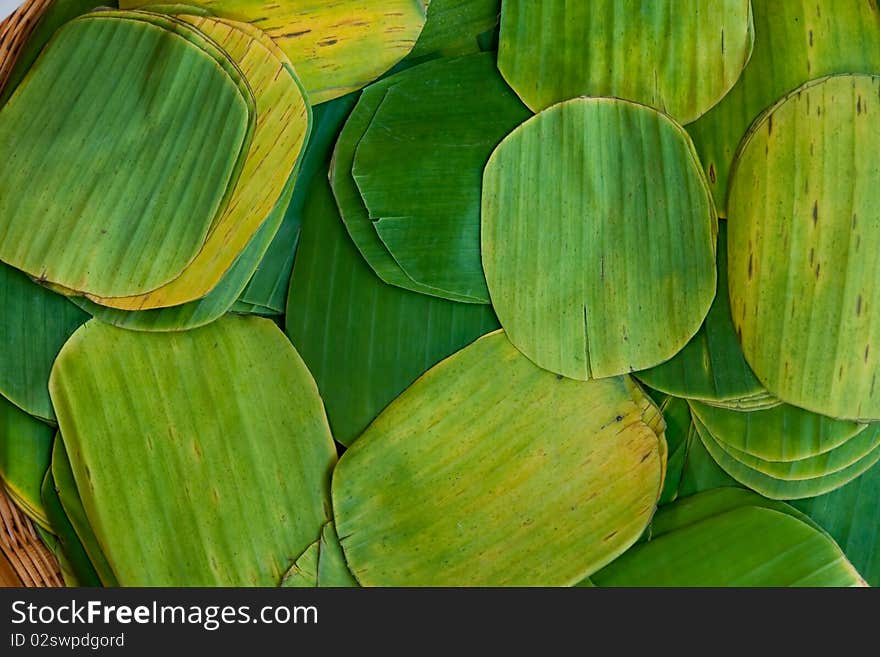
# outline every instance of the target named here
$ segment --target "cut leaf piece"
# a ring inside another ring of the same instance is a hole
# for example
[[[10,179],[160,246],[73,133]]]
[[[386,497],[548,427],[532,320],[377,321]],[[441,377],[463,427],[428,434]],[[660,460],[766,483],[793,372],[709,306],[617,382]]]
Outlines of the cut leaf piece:
[[[810,457],[793,461],[768,461],[734,448],[718,440],[719,446],[736,460],[754,470],[775,478],[791,481],[816,478],[836,473],[854,464],[874,450],[880,443],[880,431],[863,430],[845,441],[841,445],[830,450]]]
[[[316,386],[305,366],[280,330],[268,320],[227,316],[203,328],[174,333],[134,333],[91,321],[78,330],[63,348],[53,369],[49,387],[80,495],[91,526],[121,585],[277,585],[289,564],[290,555],[302,553],[327,520],[329,476],[337,457]]]
[[[0,393],[26,412],[47,421],[55,421],[48,390],[48,381],[52,363],[66,340],[89,317],[62,296],[54,293],[35,283],[23,273],[0,262],[0,307],[3,311],[0,321]]]
[[[53,445],[51,467],[52,481],[63,512],[74,531],[79,542],[88,556],[90,563],[104,586],[113,587],[120,585],[90,524],[78,490],[70,461],[62,438],[57,434]]]
[[[880,71],[880,8],[874,3],[861,0],[788,0],[783,3],[772,0],[752,0],[755,28],[755,41],[753,55],[736,84],[718,104],[696,122],[687,126],[706,171],[720,216],[727,216],[727,202],[729,175],[740,142],[754,120],[781,97],[809,80],[836,73],[875,73]]]
[[[763,497],[752,491],[741,488],[729,487],[722,487],[707,490],[701,493],[681,498],[674,504],[669,505],[655,515],[650,525],[650,540],[735,509],[749,506],[766,508],[790,515],[804,522],[820,532],[825,532],[816,522],[807,515],[786,503]]]
[[[329,3],[324,0],[286,0],[280,3],[267,3],[254,0],[195,0],[187,3],[205,8],[218,16],[254,24],[275,40],[290,59],[305,87],[312,104],[318,104],[359,89],[381,75],[411,51],[425,23],[429,0],[339,0]],[[164,0],[120,0],[121,8],[147,7],[151,4],[165,4]]]
[[[727,277],[727,222],[719,222],[717,246],[717,292],[705,320],[696,335],[672,358],[650,369],[635,373],[637,378],[650,387],[674,396],[713,402],[727,406],[738,406],[748,399],[753,400],[762,395],[769,400],[770,396],[752,372],[745,360],[736,335],[730,311]]]
[[[412,59],[433,55],[451,56],[469,54],[480,50],[477,37],[498,25],[500,10],[500,0],[431,0],[428,9],[426,22],[408,59]]]
[[[676,354],[700,328],[715,295],[715,250],[717,223],[710,194],[689,138],[680,126],[653,109],[616,99],[575,99],[552,107],[522,124],[497,147],[485,170],[482,199],[482,258],[493,306],[512,343],[540,367],[580,380],[610,376],[654,366]]]
[[[767,508],[743,506],[686,526],[635,547],[591,578],[597,586],[625,586],[772,587],[791,586],[814,587],[866,586],[865,582],[831,538],[791,515]]]
[[[282,579],[281,586],[288,587],[354,587],[359,586],[348,569],[333,523],[329,522],[324,526],[320,539],[309,546]]]
[[[219,43],[237,64],[254,93],[257,116],[253,139],[247,152],[241,173],[231,193],[231,200],[214,224],[201,250],[178,278],[148,294],[111,299],[90,294],[91,300],[103,305],[124,310],[141,310],[179,305],[202,298],[217,285],[255,234],[276,209],[282,214],[289,182],[297,169],[302,151],[310,130],[311,112],[299,82],[284,55],[265,33],[250,25],[206,17],[182,16],[178,19],[192,25]]]
[[[292,276],[286,318],[286,331],[315,377],[322,395],[334,436],[341,444],[350,445],[383,408],[430,367],[485,334],[499,327],[490,306],[461,304],[416,293],[383,283],[368,266],[349,237],[340,218],[326,177],[318,175],[305,196],[302,234]]]
[[[787,480],[767,475],[744,464],[725,451],[722,446],[701,423],[698,418],[694,418],[694,423],[700,438],[707,451],[720,467],[732,477],[744,485],[771,499],[789,500],[817,496],[831,491],[844,485],[860,475],[880,460],[880,447],[876,447],[865,456],[847,467],[832,473],[817,477],[794,480]],[[880,424],[869,426],[865,431],[880,431]]]
[[[880,102],[880,76],[841,75],[810,82],[777,103],[752,129],[744,141],[732,176],[729,205],[730,298],[732,314],[747,362],[768,390],[783,401],[827,416],[866,421],[880,419],[880,387],[876,382],[880,359],[880,276],[875,255],[880,247],[880,192],[874,170],[864,167],[880,146]]]
[[[668,447],[667,466],[662,493],[658,503],[662,505],[671,502],[677,497],[681,476],[687,453],[687,440],[691,424],[691,419],[689,406],[685,400],[673,397],[667,397],[661,405],[660,409],[665,421],[665,441]]]
[[[174,331],[187,330],[208,324],[232,309],[270,243],[281,223],[286,205],[285,201],[289,198],[296,175],[292,175],[288,183],[288,191],[270,216],[251,239],[248,245],[215,288],[203,298],[177,306],[131,311],[103,306],[83,297],[71,297],[70,301],[102,322],[130,330],[145,331]]]
[[[312,127],[296,178],[296,184],[281,225],[248,284],[238,298],[242,302],[267,309],[261,314],[284,314],[290,279],[303,219],[303,207],[314,176],[327,174],[326,161],[338,135],[340,128],[356,102],[356,96],[351,94],[314,108]]]
[[[860,477],[838,489],[817,497],[795,501],[791,503],[826,529],[838,543],[851,561],[871,586],[880,586],[880,491],[880,465],[874,465]]]
[[[767,461],[797,461],[815,456],[841,446],[852,437],[865,430],[867,425],[853,422],[836,420],[785,404],[769,409],[745,412],[723,409],[692,402],[691,407],[693,412],[714,437],[725,445]]]
[[[50,468],[46,474],[41,491],[41,498],[52,532],[57,537],[59,551],[63,553],[69,569],[79,586],[97,587],[103,585],[63,508],[55,486]]]
[[[444,60],[442,65],[409,69],[387,90],[357,148],[351,171],[380,239],[401,268],[412,280],[449,294],[450,299],[465,297],[488,303],[489,299],[480,259],[480,197],[482,172],[493,150],[510,131],[531,115],[497,72],[494,53],[485,53]]]
[[[683,498],[705,491],[725,487],[740,487],[739,483],[722,469],[718,465],[705,448],[692,421],[688,435],[686,455],[679,486],[678,497]]]
[[[376,232],[357,185],[352,175],[352,168],[358,144],[369,126],[388,89],[415,69],[408,69],[372,84],[364,90],[341,131],[333,153],[330,172],[330,179],[336,201],[346,228],[361,254],[380,278],[387,283],[425,294],[448,297],[454,296],[415,281],[409,277],[394,259]],[[419,76],[429,77],[444,70],[446,64],[442,59],[417,66]],[[480,300],[467,297],[454,297],[456,301],[474,303]]]
[[[43,479],[50,463],[51,449],[54,431],[51,427],[33,418],[0,396],[0,479],[13,501],[34,521],[45,528],[49,528],[50,524],[41,500],[41,488]]]
[[[750,0],[730,0],[708,3],[698,0],[663,0],[646,5],[639,0],[603,0],[599,1],[565,0],[538,3],[533,0],[504,0],[502,7],[498,65],[504,77],[535,112],[576,96],[610,96],[632,100],[663,110],[684,124],[693,121],[722,99],[735,83],[750,57],[754,38]]]
[[[0,237],[0,259],[37,278],[96,295],[119,296],[150,291],[178,276],[201,249],[215,216],[228,200],[225,192],[235,181],[241,153],[248,148],[253,122],[253,100],[224,53],[194,31],[171,20],[148,22],[142,18],[96,11],[67,23],[53,37],[21,85],[0,112],[0,160],[7,163],[0,171],[0,216],[5,217]]]
[[[478,586],[523,585],[563,586],[575,584],[620,554],[639,537],[653,513],[661,486],[660,438],[644,420],[653,404],[627,376],[583,383],[560,377],[536,367],[512,346],[502,331],[484,337],[433,368],[393,402],[343,456],[333,475],[332,494],[337,528],[349,566],[361,585],[469,585]]]

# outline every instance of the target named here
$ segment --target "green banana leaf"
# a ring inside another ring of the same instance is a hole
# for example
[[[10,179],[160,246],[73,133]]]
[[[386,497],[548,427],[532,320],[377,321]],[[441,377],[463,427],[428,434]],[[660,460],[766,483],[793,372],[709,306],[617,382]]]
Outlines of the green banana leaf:
[[[203,326],[215,320],[227,312],[235,309],[238,297],[245,288],[260,260],[260,256],[265,254],[283,219],[286,203],[290,198],[296,176],[295,172],[290,178],[282,199],[217,286],[203,298],[176,306],[131,311],[105,307],[83,297],[70,297],[70,301],[100,321],[122,328],[139,331],[173,331],[186,330]],[[253,309],[247,308],[245,312],[252,313]]]
[[[472,303],[478,300],[441,291],[413,280],[394,259],[374,228],[368,211],[352,173],[353,164],[360,141],[370,124],[388,89],[411,73],[412,69],[406,69],[381,80],[364,89],[341,131],[333,153],[330,169],[330,180],[338,208],[346,228],[361,254],[378,276],[386,283],[424,294],[446,298],[454,297],[456,301]],[[418,66],[418,75],[428,78],[443,71],[445,67],[445,60],[433,60]]]
[[[256,307],[249,311],[259,314],[284,314],[288,288],[303,219],[303,210],[313,178],[317,175],[327,175],[326,161],[343,123],[356,102],[356,95],[351,94],[326,103],[313,109],[312,130],[302,158],[293,194],[279,229],[253,276],[239,297],[240,302]]]
[[[876,3],[857,0],[752,0],[755,28],[755,40],[753,54],[737,83],[718,104],[696,122],[687,126],[706,171],[720,216],[727,216],[727,201],[730,171],[740,142],[753,121],[779,98],[810,80],[831,74],[880,72],[880,10]]]
[[[713,402],[727,407],[741,405],[745,399],[754,399],[762,393],[766,399],[769,395],[753,373],[746,362],[737,338],[730,312],[727,277],[727,222],[719,222],[717,246],[717,292],[704,322],[694,337],[672,358],[650,369],[635,373],[636,378],[652,388],[674,396]]]
[[[880,465],[874,465],[862,475],[844,486],[821,496],[793,501],[793,505],[822,526],[836,540],[850,560],[871,586],[880,586],[880,506],[877,502],[880,497]]]
[[[259,0],[187,0],[187,4],[193,4],[221,17],[254,24],[275,41],[290,59],[306,89],[311,103],[316,105],[359,89],[384,73],[411,51],[425,23],[430,0],[289,0],[270,4]],[[121,0],[120,6],[124,8],[145,7],[168,4],[166,0]]]
[[[9,163],[0,169],[0,214],[6,218],[0,241],[0,259],[33,276],[79,291],[105,296],[134,294],[154,289],[176,277],[200,251],[217,212],[222,209],[252,135],[253,103],[246,85],[223,53],[194,31],[167,20],[162,28],[141,19],[120,20],[115,13],[100,11],[74,19],[57,31],[9,101],[0,110],[0,160]]]
[[[649,535],[646,540],[650,540],[678,530],[690,525],[741,507],[754,506],[766,508],[790,515],[809,525],[818,531],[825,533],[823,528],[806,514],[787,503],[763,497],[752,491],[740,488],[728,487],[721,487],[707,490],[700,493],[681,498],[674,504],[668,505],[655,515],[649,528]]]
[[[282,579],[281,586],[286,587],[354,587],[358,586],[357,582],[351,574],[345,561],[344,555],[333,523],[329,522],[324,526],[320,539],[308,547]]]
[[[43,478],[49,466],[54,429],[32,417],[0,396],[0,479],[9,495],[19,508],[39,525],[48,529],[49,522],[42,504],[40,491]]]
[[[813,587],[865,586],[865,582],[834,541],[824,533],[788,513],[762,506],[748,505],[732,509],[680,527],[636,546],[591,578],[594,584],[601,587],[638,586],[788,587],[792,586]],[[666,511],[674,511],[675,503],[658,512],[658,521]]]
[[[410,60],[433,55],[452,56],[469,54],[480,51],[479,36],[498,26],[500,11],[500,0],[431,0],[427,14],[427,19],[415,45],[406,59]]]
[[[55,486],[54,479],[50,468],[46,473],[41,490],[41,498],[49,523],[58,545],[56,554],[61,553],[64,557],[65,569],[69,571],[77,586],[97,587],[103,585],[63,508]],[[71,586],[67,573],[64,573],[66,585]]]
[[[257,117],[253,139],[246,154],[241,175],[232,189],[230,202],[218,215],[200,251],[181,274],[172,281],[146,294],[114,298],[90,295],[91,300],[103,305],[125,310],[141,310],[179,305],[202,298],[218,284],[261,226],[271,217],[280,222],[292,191],[288,184],[296,173],[311,126],[311,111],[301,85],[283,52],[263,32],[249,24],[207,17],[183,16],[171,19],[196,28],[220,44],[240,68],[255,97]],[[253,266],[257,264],[265,247],[254,255]],[[158,15],[141,12],[128,12],[153,17]],[[283,214],[273,218],[273,210]]]
[[[416,293],[383,283],[368,266],[346,232],[325,176],[316,176],[305,198],[302,233],[291,280],[286,318],[286,332],[317,380],[336,441],[349,446],[385,406],[428,369],[482,335],[498,328],[497,320],[489,306],[457,303]]]
[[[498,63],[500,71],[529,107],[536,111],[577,96],[608,96],[632,100],[662,110],[683,124],[692,122],[721,100],[733,86],[750,57],[754,40],[750,0],[727,0],[707,3],[703,0],[658,0],[647,4],[639,0],[558,0],[546,3],[529,0],[503,0]]]
[[[53,361],[66,340],[89,317],[62,296],[54,293],[30,280],[25,274],[0,262],[0,307],[4,308],[0,320],[0,394],[28,413],[46,421],[54,421],[54,414],[48,392],[48,380]]]
[[[779,101],[753,127],[742,146],[731,180],[729,207],[730,298],[732,315],[747,362],[768,390],[783,401],[827,416],[864,421],[880,419],[880,386],[876,385],[880,356],[880,317],[880,296],[875,255],[880,247],[880,232],[875,222],[878,188],[865,164],[880,146],[879,104],[880,76],[840,75],[810,82]]]
[[[735,458],[719,443],[699,420],[695,416],[694,423],[698,434],[706,450],[722,469],[737,481],[768,498],[782,500],[790,500],[816,496],[829,492],[846,484],[862,474],[880,460],[880,447],[875,447],[867,454],[843,469],[817,477],[792,480],[771,476],[748,466]],[[880,424],[869,426],[867,432],[880,432]]]
[[[717,220],[708,188],[689,137],[677,123],[650,108],[615,99],[584,98],[563,102],[528,120],[509,135],[492,154],[484,174],[481,227],[483,265],[495,311],[514,345],[540,367],[580,380],[610,376],[651,367],[674,356],[697,333],[715,297]]]
[[[497,72],[494,53],[482,53],[449,59],[430,67],[414,67],[399,75],[396,82],[388,88],[356,150],[351,171],[379,238],[405,273],[416,282],[438,290],[452,300],[465,298],[484,303],[490,302],[480,259],[479,218],[482,171],[494,148],[510,131],[531,115]]]
[[[665,421],[665,441],[668,448],[667,465],[662,492],[658,503],[662,505],[673,501],[677,498],[682,474],[687,454],[687,440],[691,425],[691,419],[689,406],[685,400],[669,396],[659,406]]]
[[[61,548],[59,539],[53,534],[36,524],[35,529],[42,543],[57,560],[62,580],[67,587],[74,587],[81,586],[77,578],[72,565],[69,561]]]
[[[115,7],[117,3],[112,0],[51,0],[41,13],[35,26],[24,46],[19,52],[5,85],[0,90],[0,106],[5,104],[32,66],[41,51],[57,29],[67,22],[100,6]]]
[[[836,473],[854,464],[874,450],[880,443],[880,433],[869,428],[848,439],[841,445],[826,452],[810,457],[794,461],[768,461],[734,448],[718,440],[719,446],[733,458],[752,469],[774,478],[792,481],[804,479],[812,479]]]
[[[724,445],[766,461],[793,462],[817,456],[842,446],[855,435],[865,430],[868,425],[853,422],[836,420],[785,404],[774,408],[748,412],[734,411],[691,402],[692,412],[717,440]]]
[[[271,320],[228,316],[202,328],[176,333],[134,333],[91,321],[79,329],[61,350],[50,377],[50,392],[87,520],[121,585],[224,585],[275,586],[289,567],[291,555],[299,554],[317,537],[328,518],[330,474],[337,456],[316,385],[298,354]]]
[[[628,376],[585,382],[558,377],[530,363],[499,331],[482,338],[430,370],[385,409],[340,460],[332,479],[332,499],[337,530],[350,569],[361,585],[460,586],[536,585],[563,586],[575,584],[622,553],[639,537],[652,516],[662,487],[661,437],[648,422],[662,428],[662,418],[653,403]]]
[[[51,473],[55,493],[61,505],[61,510],[72,527],[79,542],[87,555],[90,563],[104,586],[118,586],[119,582],[90,524],[78,489],[70,460],[62,438],[57,433],[52,450]]]
[[[719,466],[705,448],[692,421],[688,434],[686,455],[678,490],[678,498],[686,498],[702,492],[718,488],[739,487],[739,483]]]

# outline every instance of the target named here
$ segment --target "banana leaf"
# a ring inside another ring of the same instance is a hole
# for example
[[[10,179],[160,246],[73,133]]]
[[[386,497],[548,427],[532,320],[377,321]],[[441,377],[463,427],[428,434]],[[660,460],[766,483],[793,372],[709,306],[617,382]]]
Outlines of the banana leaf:
[[[494,53],[484,53],[442,60],[442,65],[409,68],[388,88],[356,150],[351,171],[379,238],[405,273],[416,282],[438,290],[452,300],[465,298],[484,303],[490,302],[480,259],[479,219],[482,171],[495,146],[514,128],[531,115],[497,72]]]
[[[53,534],[36,524],[35,529],[42,543],[57,560],[62,580],[67,587],[74,587],[81,586],[77,578],[72,565],[69,561],[61,548],[59,539]]]
[[[62,438],[57,433],[52,450],[51,466],[52,486],[61,506],[61,512],[70,524],[79,543],[85,552],[89,562],[103,586],[118,586],[119,582],[90,524],[81,498],[78,491],[72,467]]]
[[[826,494],[817,497],[792,501],[793,505],[825,528],[838,543],[851,561],[871,586],[880,586],[880,503],[880,465],[874,465],[862,475],[846,485]]]
[[[49,523],[58,545],[56,555],[60,552],[64,557],[67,568],[78,586],[97,587],[103,585],[99,577],[63,508],[55,486],[54,479],[50,468],[46,473],[41,490],[41,498]],[[65,575],[65,583],[70,586],[67,575]]]
[[[531,364],[499,331],[482,338],[430,370],[385,409],[340,460],[332,479],[332,498],[336,526],[348,565],[361,585],[401,586],[478,586],[523,585],[565,586],[575,584],[622,553],[639,537],[652,516],[662,487],[661,438],[645,420],[661,417],[653,403],[628,376],[585,382],[558,377]]]
[[[317,380],[336,441],[349,446],[385,406],[428,369],[482,335],[498,328],[497,320],[489,306],[457,303],[416,293],[383,283],[368,266],[347,234],[338,212],[326,176],[316,176],[305,198],[302,234],[292,275],[286,317],[286,332]]]
[[[703,0],[663,0],[647,3],[637,0],[558,0],[546,3],[529,0],[504,0],[502,7],[498,63],[500,71],[529,107],[538,112],[560,101],[579,96],[608,96],[631,100],[662,110],[684,124],[695,120],[723,98],[739,77],[751,54],[754,38],[750,0],[727,0],[707,3]]]
[[[320,539],[308,547],[282,579],[281,586],[286,587],[354,587],[359,586],[348,569],[334,525],[331,521],[324,526]]]
[[[675,396],[717,403],[726,407],[742,405],[745,399],[757,399],[760,394],[769,401],[769,395],[753,373],[746,362],[737,338],[730,312],[727,277],[727,222],[719,222],[717,246],[717,292],[704,322],[694,337],[672,358],[650,369],[634,373],[639,380],[652,388]]]
[[[284,314],[288,288],[303,219],[303,211],[307,194],[315,175],[327,175],[326,161],[343,123],[356,102],[356,96],[351,94],[323,104],[313,109],[312,129],[296,179],[296,185],[281,226],[246,287],[239,296],[240,302],[254,306],[250,311],[259,314]]]
[[[73,19],[56,32],[10,100],[0,110],[0,160],[7,163],[0,171],[0,213],[5,219],[0,241],[0,259],[36,278],[95,295],[114,296],[147,292],[177,277],[201,249],[215,216],[228,200],[226,191],[234,182],[251,137],[254,115],[249,89],[223,53],[192,29],[167,20],[160,26],[133,15],[126,20],[107,10]]]
[[[792,481],[804,479],[812,479],[836,473],[856,463],[880,445],[880,432],[870,430],[870,424],[869,429],[860,432],[848,439],[841,445],[826,452],[795,461],[768,461],[734,448],[718,439],[716,441],[723,450],[736,460],[752,469],[774,478]]]
[[[685,527],[735,509],[748,506],[766,508],[787,514],[809,525],[818,531],[828,534],[823,528],[806,514],[787,503],[763,497],[752,491],[740,488],[728,487],[719,487],[681,498],[674,504],[668,505],[655,515],[650,525],[647,540],[651,540]]]
[[[187,3],[203,8],[218,16],[254,24],[274,39],[291,61],[308,94],[311,104],[316,105],[359,89],[381,75],[411,51],[425,23],[429,0],[293,0],[271,3],[254,0],[187,0]],[[152,4],[167,4],[167,0],[120,0],[121,8],[148,7]]]
[[[658,503],[662,505],[673,501],[677,498],[682,474],[687,454],[687,439],[691,424],[690,410],[686,401],[682,399],[673,397],[667,397],[660,406],[665,423],[665,440],[668,450],[666,473],[662,492]]]
[[[865,166],[880,146],[879,102],[880,76],[843,75],[814,80],[781,100],[758,121],[744,140],[731,181],[729,208],[730,299],[733,319],[747,362],[769,391],[785,402],[827,416],[863,421],[880,420],[880,386],[876,385],[880,358],[880,316],[880,288],[875,255],[880,247],[880,230],[875,220],[878,188],[873,171]]]
[[[287,202],[290,198],[296,176],[292,173],[282,198],[270,216],[257,232],[218,284],[203,298],[176,306],[129,311],[100,305],[84,297],[70,297],[71,302],[100,321],[125,329],[141,331],[172,331],[187,330],[208,324],[229,311],[234,310],[239,296],[252,276],[261,256],[266,253],[272,239],[282,222]]]
[[[339,211],[346,228],[363,257],[379,277],[386,283],[424,294],[448,298],[467,303],[472,303],[478,300],[441,291],[413,280],[394,259],[380,238],[376,231],[352,173],[353,164],[359,143],[370,124],[388,89],[411,73],[412,69],[406,69],[381,80],[364,89],[341,131],[332,156],[330,171],[330,181]],[[444,71],[445,60],[435,60],[419,65],[417,74],[427,78]]]
[[[762,506],[741,506],[680,527],[638,545],[590,578],[599,587],[634,586],[814,587],[865,586],[865,582],[834,541],[824,533],[788,513]],[[668,510],[674,510],[675,503],[658,512],[658,520]]]
[[[337,455],[315,383],[296,351],[273,323],[264,319],[228,316],[199,329],[173,333],[134,333],[91,321],[77,331],[62,350],[51,373],[50,388],[64,442],[88,522],[121,585],[224,585],[275,586],[289,566],[291,555],[299,554],[313,541],[328,518],[330,473]]]
[[[678,490],[678,498],[686,498],[702,492],[718,488],[739,487],[739,483],[719,466],[705,448],[692,421],[688,434],[686,455]]]
[[[113,0],[51,0],[41,13],[37,23],[23,47],[16,56],[15,62],[5,84],[0,91],[0,107],[6,102],[18,86],[46,44],[57,29],[67,22],[100,6],[117,6]]]
[[[840,470],[817,477],[792,480],[778,478],[756,470],[737,460],[729,453],[725,451],[723,447],[697,418],[693,419],[699,437],[707,451],[722,469],[740,483],[771,499],[790,500],[816,496],[829,492],[846,484],[862,474],[880,460],[880,447],[875,447],[867,454],[850,465]],[[880,424],[869,426],[867,432],[880,432]]]
[[[718,104],[696,122],[687,126],[706,171],[719,213],[726,217],[730,171],[739,145],[751,123],[780,97],[812,79],[839,73],[875,73],[880,71],[880,10],[876,3],[857,0],[752,0],[755,28],[755,40],[753,54],[737,83]]]
[[[25,274],[0,262],[0,307],[4,308],[0,320],[0,394],[31,415],[47,421],[54,421],[54,414],[48,392],[48,381],[52,363],[64,343],[77,327],[87,320],[88,316],[63,297],[48,290],[29,279]]]
[[[0,396],[0,480],[11,498],[22,511],[38,524],[45,528],[49,528],[49,521],[42,503],[40,490],[43,478],[49,466],[54,429],[30,416]]]
[[[285,193],[291,193],[287,186],[298,167],[311,124],[311,112],[300,83],[283,53],[264,33],[248,24],[196,16],[180,16],[177,20],[195,27],[222,45],[241,69],[255,96],[257,117],[253,140],[246,154],[242,171],[231,193],[231,199],[212,227],[201,249],[179,277],[158,289],[142,295],[114,298],[89,295],[91,300],[103,305],[125,310],[139,310],[179,305],[202,298],[216,286],[254,235],[277,208],[280,214],[286,206]],[[254,260],[254,267],[262,255],[262,251]]]
[[[431,0],[428,9],[426,22],[411,53],[407,56],[408,60],[435,55],[450,56],[470,54],[481,51],[478,37],[498,25],[500,12],[500,0]]]
[[[513,344],[540,367],[580,380],[610,376],[651,367],[677,354],[700,328],[715,296],[717,219],[703,174],[686,132],[669,118],[647,107],[615,99],[580,98],[561,103],[528,120],[509,135],[492,154],[484,174],[481,227],[483,265],[495,312]]]
[[[854,436],[865,430],[868,425],[853,422],[836,420],[788,405],[781,405],[771,409],[746,412],[734,411],[691,402],[692,412],[717,440],[724,445],[767,461],[791,462],[798,461],[826,453],[843,445]]]

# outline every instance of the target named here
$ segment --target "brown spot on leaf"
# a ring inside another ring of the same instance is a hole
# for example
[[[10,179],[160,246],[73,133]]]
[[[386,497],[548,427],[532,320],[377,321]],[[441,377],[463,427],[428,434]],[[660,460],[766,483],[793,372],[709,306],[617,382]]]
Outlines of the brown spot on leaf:
[[[861,96],[858,96],[857,99],[857,104],[856,108],[857,110],[857,114],[861,114]]]
[[[818,220],[818,201],[816,200],[813,207],[812,214],[813,221],[814,225],[816,225]]]
[[[809,259],[809,263],[811,268],[814,262],[814,248],[810,248]]]
[[[748,269],[748,276],[749,280],[751,280],[753,276],[753,254],[751,253],[749,254]]]
[[[866,362],[867,363],[869,355],[870,346],[869,344],[865,346],[864,357],[864,362]]]
[[[857,316],[861,316],[862,304],[862,297],[860,293],[857,298],[856,308],[856,312]]]
[[[716,181],[716,175],[714,166],[715,165],[710,163],[708,171],[708,174],[711,182],[713,185]]]
[[[813,31],[811,30],[810,29],[808,34],[809,36],[809,46],[812,47],[813,45]]]
[[[772,133],[772,121],[773,117],[771,113],[768,116],[768,135]]]
[[[815,273],[815,277],[818,279],[820,276],[820,271],[821,263],[817,263],[816,266]]]

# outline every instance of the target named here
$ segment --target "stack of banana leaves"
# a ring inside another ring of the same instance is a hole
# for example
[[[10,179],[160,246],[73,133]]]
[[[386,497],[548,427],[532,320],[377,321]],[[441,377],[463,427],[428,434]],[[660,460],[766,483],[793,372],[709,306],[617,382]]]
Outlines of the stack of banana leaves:
[[[661,0],[336,0],[187,0],[191,5],[149,0],[53,0],[27,41],[0,93],[0,474],[7,495],[33,520],[70,586],[860,586],[880,584],[880,174],[880,8],[862,0]],[[18,581],[2,563],[0,581]]]

